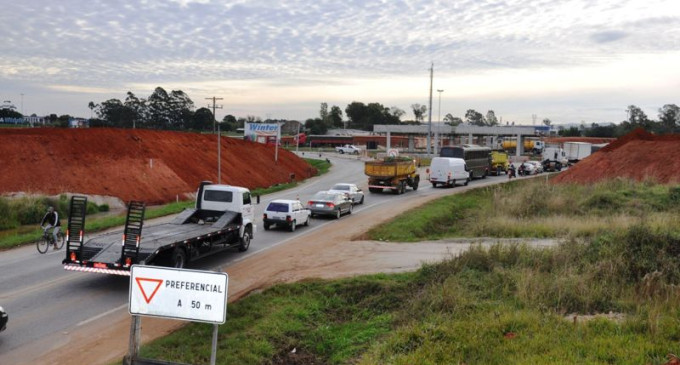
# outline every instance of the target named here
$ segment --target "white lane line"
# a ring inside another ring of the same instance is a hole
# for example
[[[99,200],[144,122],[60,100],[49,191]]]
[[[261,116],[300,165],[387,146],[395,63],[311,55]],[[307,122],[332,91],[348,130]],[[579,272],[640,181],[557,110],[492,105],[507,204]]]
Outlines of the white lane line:
[[[102,313],[88,319],[82,321],[77,324],[76,327],[82,326],[92,322],[100,319],[110,314],[128,307],[128,304],[124,304],[120,306],[112,309],[108,311]]]

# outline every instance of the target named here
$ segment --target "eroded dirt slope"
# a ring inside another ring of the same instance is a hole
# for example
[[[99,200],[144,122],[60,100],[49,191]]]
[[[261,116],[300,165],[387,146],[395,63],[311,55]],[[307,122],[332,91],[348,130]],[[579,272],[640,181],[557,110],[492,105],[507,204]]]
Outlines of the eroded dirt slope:
[[[552,181],[556,183],[574,183],[587,184],[615,178],[626,178],[638,181],[644,181],[649,180],[664,184],[675,184],[680,183],[680,160],[676,157],[680,149],[680,135],[665,135],[659,136],[651,134],[641,129],[638,129],[612,142],[608,145],[579,162],[572,167],[556,176]]]
[[[161,203],[171,201],[195,191],[200,181],[207,180],[217,182],[217,135],[134,129],[74,129],[28,128],[24,129],[0,129],[0,194],[23,192],[53,195],[67,192],[94,195],[116,196],[124,201],[142,200],[148,203]],[[292,173],[297,181],[316,173],[304,161],[293,154],[282,149],[278,150],[278,163],[274,162],[274,147],[222,136],[221,141],[221,183],[257,188],[289,181]]]

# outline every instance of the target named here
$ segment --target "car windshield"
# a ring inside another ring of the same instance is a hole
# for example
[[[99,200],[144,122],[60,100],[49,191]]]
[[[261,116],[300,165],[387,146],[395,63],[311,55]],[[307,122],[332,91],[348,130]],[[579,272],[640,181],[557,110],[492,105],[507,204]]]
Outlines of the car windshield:
[[[348,191],[350,190],[350,186],[348,185],[342,184],[338,184],[334,186],[330,189],[333,190]]]
[[[288,212],[288,204],[284,203],[272,202],[272,204],[271,202],[267,208],[267,211],[280,212]]]
[[[335,198],[337,194],[330,193],[326,192],[317,192],[312,198],[312,200],[319,201],[333,201]]]

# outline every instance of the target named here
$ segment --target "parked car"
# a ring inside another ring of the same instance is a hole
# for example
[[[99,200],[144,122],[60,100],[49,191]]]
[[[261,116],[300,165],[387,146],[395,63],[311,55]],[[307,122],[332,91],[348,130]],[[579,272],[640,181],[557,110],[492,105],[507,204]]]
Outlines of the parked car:
[[[8,320],[8,315],[4,308],[0,306],[0,332],[4,331],[6,328],[6,327]]]
[[[285,227],[292,232],[295,230],[298,225],[308,226],[311,214],[310,210],[303,206],[301,202],[297,200],[289,200],[277,199],[270,202],[264,212],[263,217],[263,225],[265,230],[269,230],[272,225],[276,225],[278,227]]]
[[[333,186],[328,192],[341,193],[345,194],[352,200],[353,204],[364,204],[364,193],[356,184],[342,183],[338,183]]]
[[[328,215],[333,216],[338,220],[342,214],[351,214],[353,204],[351,199],[343,193],[336,193],[325,191],[320,191],[313,196],[309,201],[307,206],[311,211],[311,216],[314,217],[318,215]]]

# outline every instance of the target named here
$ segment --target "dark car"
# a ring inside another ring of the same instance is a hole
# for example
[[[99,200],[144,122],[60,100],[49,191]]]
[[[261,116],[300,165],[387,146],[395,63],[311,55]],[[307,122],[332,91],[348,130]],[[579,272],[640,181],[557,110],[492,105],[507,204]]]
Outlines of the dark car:
[[[0,306],[0,332],[5,330],[8,320],[8,315],[4,308]]]
[[[326,215],[333,216],[339,219],[342,214],[352,214],[353,201],[346,194],[340,193],[335,193],[326,191],[322,191],[315,194],[308,202],[307,207],[310,209],[312,217],[319,215]]]

